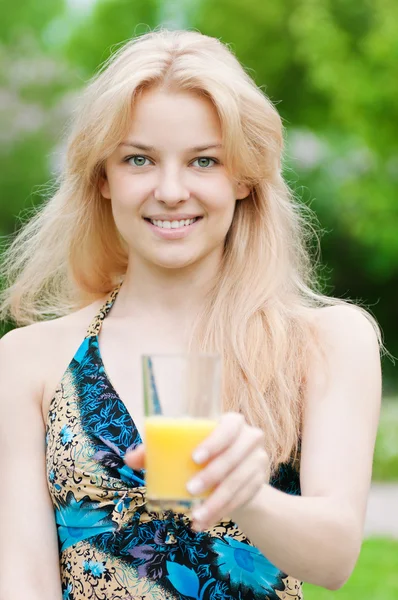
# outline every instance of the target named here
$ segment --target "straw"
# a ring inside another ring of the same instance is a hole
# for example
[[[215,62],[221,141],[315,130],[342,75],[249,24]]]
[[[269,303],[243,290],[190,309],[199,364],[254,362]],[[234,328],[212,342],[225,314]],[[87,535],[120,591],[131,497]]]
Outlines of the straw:
[[[148,416],[149,413],[157,415],[161,415],[162,411],[158,393],[157,391],[153,368],[153,363],[151,357],[147,356],[144,362],[144,368],[143,372],[144,376],[144,393],[145,411]],[[150,389],[150,397],[149,399],[147,393],[148,387],[148,382]],[[148,411],[150,407],[152,410]]]

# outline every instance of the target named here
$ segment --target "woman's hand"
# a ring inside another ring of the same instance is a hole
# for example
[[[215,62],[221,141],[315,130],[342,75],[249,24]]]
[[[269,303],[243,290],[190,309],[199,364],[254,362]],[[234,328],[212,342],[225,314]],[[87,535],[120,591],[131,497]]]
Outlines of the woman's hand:
[[[201,471],[187,483],[187,489],[193,496],[200,495],[209,490],[214,490],[192,514],[192,527],[197,530],[207,529],[222,518],[231,517],[232,513],[252,500],[265,482],[268,474],[269,460],[264,448],[264,434],[260,429],[248,425],[241,414],[231,412],[223,414],[217,427],[193,453],[193,458],[196,463],[205,465]],[[126,464],[134,469],[144,468],[144,452],[142,446],[126,455],[125,460]]]
[[[257,493],[264,484],[267,476],[269,463],[268,456],[264,449],[264,435],[262,430],[248,425],[241,414],[229,412],[224,414],[221,418],[218,426],[196,450],[193,455],[195,462],[199,464],[206,463],[202,471],[187,483],[187,490],[194,495],[201,494],[209,489],[213,490],[209,497],[204,501],[202,505],[193,511],[193,528],[199,530],[207,529],[224,517],[231,516],[232,512],[247,504]]]

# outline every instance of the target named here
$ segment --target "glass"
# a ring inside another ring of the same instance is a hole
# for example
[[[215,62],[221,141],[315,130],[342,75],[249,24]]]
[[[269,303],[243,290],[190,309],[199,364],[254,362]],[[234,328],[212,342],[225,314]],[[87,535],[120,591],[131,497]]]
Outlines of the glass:
[[[185,487],[188,481],[205,466],[197,465],[192,458],[193,451],[214,430],[221,412],[221,360],[218,354],[187,354],[185,355],[147,355],[142,357],[144,399],[144,439],[146,450],[146,485],[147,507],[149,511],[162,511],[187,512],[200,503],[207,494],[192,496]]]

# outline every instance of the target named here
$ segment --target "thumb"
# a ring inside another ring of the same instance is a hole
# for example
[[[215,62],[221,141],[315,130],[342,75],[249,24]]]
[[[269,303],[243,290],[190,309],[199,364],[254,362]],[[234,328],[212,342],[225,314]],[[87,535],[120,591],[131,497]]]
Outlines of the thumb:
[[[136,448],[126,453],[124,460],[127,466],[134,470],[142,470],[145,466],[145,452],[143,444],[141,444]]]

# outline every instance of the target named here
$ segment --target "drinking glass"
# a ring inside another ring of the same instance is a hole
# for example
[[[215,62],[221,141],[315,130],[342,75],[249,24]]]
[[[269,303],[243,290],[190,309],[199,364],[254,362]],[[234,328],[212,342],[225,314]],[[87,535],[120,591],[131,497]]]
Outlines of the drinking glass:
[[[205,466],[197,465],[192,458],[193,451],[214,430],[221,412],[221,360],[218,354],[186,354],[184,355],[146,355],[142,357],[144,399],[144,439],[146,450],[146,490],[147,508],[151,511],[162,511],[171,510],[177,513],[187,512],[202,501],[209,493],[193,497],[186,488],[188,481]]]

